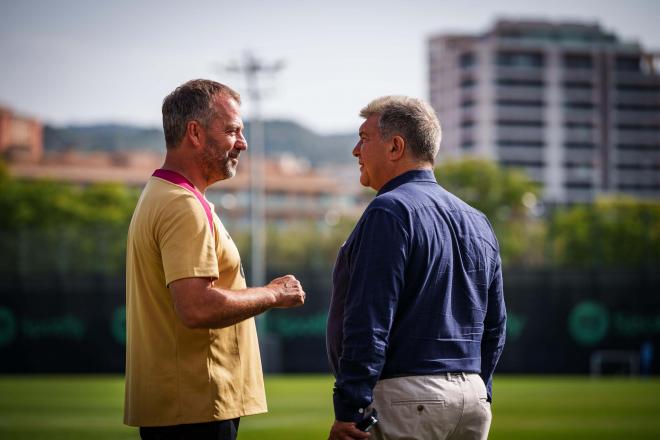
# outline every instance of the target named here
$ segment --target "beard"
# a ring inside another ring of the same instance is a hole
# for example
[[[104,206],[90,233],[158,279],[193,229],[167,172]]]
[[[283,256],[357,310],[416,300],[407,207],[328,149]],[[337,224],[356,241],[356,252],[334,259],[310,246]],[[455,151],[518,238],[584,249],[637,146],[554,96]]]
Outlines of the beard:
[[[208,142],[202,152],[201,159],[205,177],[208,182],[228,179],[233,177],[236,173],[236,168],[233,162],[233,157],[229,155],[230,150],[224,150],[220,145],[219,141],[209,136]]]

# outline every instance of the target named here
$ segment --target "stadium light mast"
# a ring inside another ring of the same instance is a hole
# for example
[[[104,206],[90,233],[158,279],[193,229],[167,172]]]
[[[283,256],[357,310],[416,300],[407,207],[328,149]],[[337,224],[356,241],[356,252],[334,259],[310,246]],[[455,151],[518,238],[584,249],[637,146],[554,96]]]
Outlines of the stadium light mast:
[[[244,75],[251,109],[250,120],[250,130],[248,142],[250,153],[250,207],[251,229],[251,286],[262,286],[266,284],[265,249],[266,238],[265,223],[265,205],[264,182],[265,172],[264,159],[265,155],[264,140],[264,126],[261,114],[261,101],[264,95],[260,87],[259,78],[264,74],[274,75],[283,68],[284,64],[282,60],[271,63],[267,63],[247,51],[240,63],[232,63],[222,67],[225,71]]]

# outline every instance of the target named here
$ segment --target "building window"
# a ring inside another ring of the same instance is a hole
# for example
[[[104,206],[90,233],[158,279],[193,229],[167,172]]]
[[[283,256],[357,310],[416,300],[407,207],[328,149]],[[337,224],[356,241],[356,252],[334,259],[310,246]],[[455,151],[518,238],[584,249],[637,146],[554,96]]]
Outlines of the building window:
[[[658,184],[619,184],[618,186],[617,184],[618,189],[625,191],[646,190],[656,191],[660,190],[660,185]]]
[[[565,122],[564,127],[570,129],[592,129],[594,124],[591,122],[576,122],[568,121],[570,122]]]
[[[620,130],[624,131],[645,132],[660,132],[660,126],[656,125],[652,125],[630,124],[618,124],[617,127]]]
[[[641,68],[640,57],[638,56],[618,56],[616,59],[616,70],[620,72],[640,72]]]
[[[498,120],[497,123],[498,127],[507,128],[541,128],[544,126],[544,122],[540,120],[532,121],[504,120]]]
[[[535,80],[513,79],[500,78],[496,81],[498,86],[513,87],[532,87],[541,88],[544,86],[544,82],[541,80]]]
[[[474,86],[475,84],[475,80],[472,78],[465,78],[461,80],[460,84],[461,88],[469,88]]]
[[[660,170],[660,164],[644,163],[631,163],[627,164],[623,163],[619,163],[616,167],[620,170]]]
[[[656,151],[660,151],[660,144],[654,144],[656,145],[650,144],[620,144],[622,143],[616,145],[617,149],[627,151],[636,151],[641,152]]]
[[[459,63],[460,67],[465,68],[473,66],[476,64],[476,60],[473,52],[468,52],[460,55],[459,59]]]
[[[648,112],[654,112],[652,113],[660,112],[660,106],[650,104],[646,105],[641,103],[639,104],[617,104],[615,109],[622,111]]]
[[[653,85],[635,84],[620,83],[616,85],[617,92],[649,92],[651,93],[660,91],[660,85]]]
[[[591,90],[593,89],[593,85],[591,82],[581,81],[565,81],[563,84],[564,88],[568,90]]]
[[[575,169],[588,170],[593,169],[593,164],[589,163],[584,163],[564,162],[564,167],[568,169]]]
[[[541,108],[544,106],[544,102],[539,100],[526,101],[516,100],[497,100],[497,105],[501,107],[528,107]]]
[[[581,149],[593,149],[595,148],[595,144],[590,142],[567,142],[563,144],[566,149],[574,149],[572,150]]]
[[[502,67],[533,67],[535,68],[544,66],[544,59],[542,53],[532,52],[498,52],[496,58],[496,65]]]
[[[593,59],[591,55],[575,54],[568,54],[563,56],[563,61],[564,67],[572,69],[592,69],[593,65]]]
[[[525,141],[503,140],[498,140],[496,144],[500,147],[509,147],[532,148],[542,148],[546,145],[541,141]]]
[[[563,104],[566,109],[585,110],[592,110],[596,108],[596,105],[592,102],[567,102]]]
[[[540,168],[544,168],[544,162],[536,160],[503,160],[499,162],[501,166],[508,167],[521,167]]]
[[[567,182],[563,185],[568,189],[589,189],[593,188],[593,183],[589,182]]]

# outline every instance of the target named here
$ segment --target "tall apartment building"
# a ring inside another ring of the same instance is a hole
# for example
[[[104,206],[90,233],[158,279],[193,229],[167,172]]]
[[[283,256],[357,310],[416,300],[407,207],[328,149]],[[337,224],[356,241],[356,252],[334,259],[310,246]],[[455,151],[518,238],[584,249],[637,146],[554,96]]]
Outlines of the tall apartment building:
[[[442,154],[446,157],[470,155],[491,158],[502,165],[524,168],[543,188],[544,199],[549,202],[565,203],[589,201],[599,194],[621,192],[643,197],[660,198],[660,53],[646,52],[637,42],[627,42],[593,24],[500,20],[492,29],[481,35],[439,35],[429,38],[429,84],[430,100],[443,125]]]

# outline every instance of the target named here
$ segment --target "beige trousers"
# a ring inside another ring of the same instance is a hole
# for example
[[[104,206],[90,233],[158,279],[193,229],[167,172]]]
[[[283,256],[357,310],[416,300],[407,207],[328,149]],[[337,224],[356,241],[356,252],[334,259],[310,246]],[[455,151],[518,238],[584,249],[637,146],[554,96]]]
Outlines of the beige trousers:
[[[379,381],[374,389],[374,398],[372,406],[377,409],[379,421],[371,431],[373,440],[483,440],[487,439],[492,417],[484,382],[478,374],[456,373],[448,373],[434,376],[414,376],[388,379]]]

